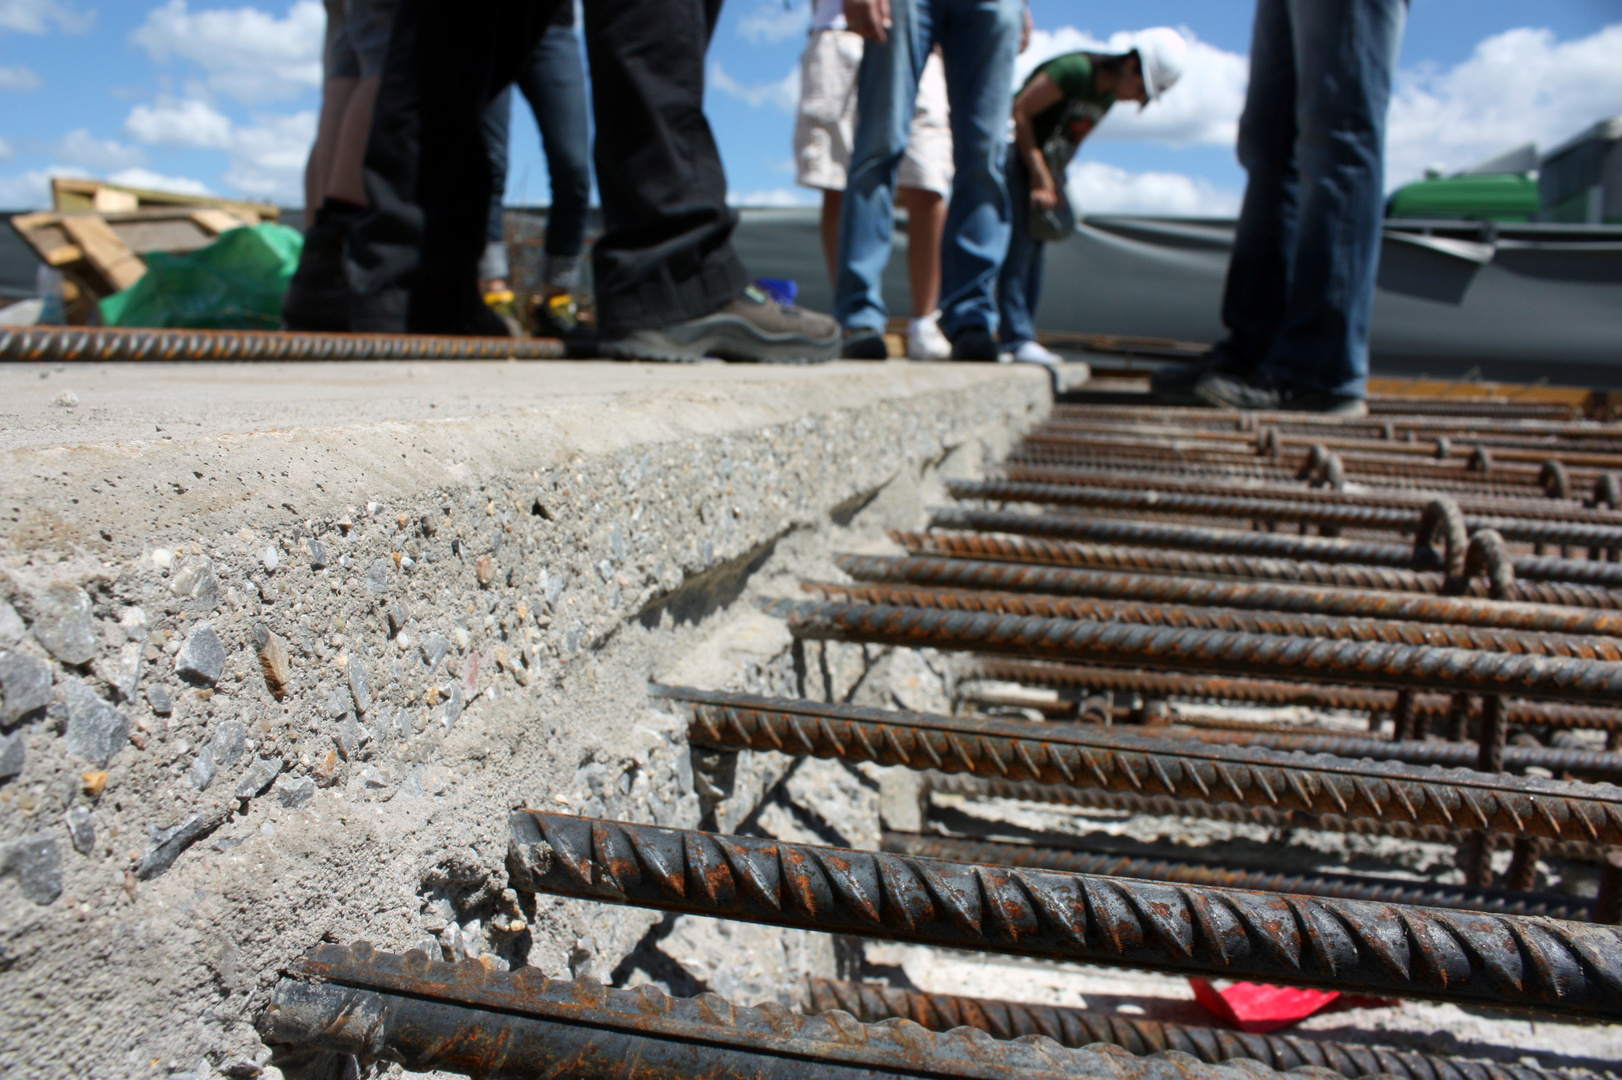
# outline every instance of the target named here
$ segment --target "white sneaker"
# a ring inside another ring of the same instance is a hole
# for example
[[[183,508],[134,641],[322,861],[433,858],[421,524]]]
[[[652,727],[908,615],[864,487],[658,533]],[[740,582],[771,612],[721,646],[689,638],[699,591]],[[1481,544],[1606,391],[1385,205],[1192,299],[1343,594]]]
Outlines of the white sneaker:
[[[1039,364],[1051,367],[1056,367],[1064,363],[1063,358],[1035,341],[1028,341],[1023,343],[1012,352],[1011,357],[1014,362]]]
[[[952,346],[939,327],[938,320],[941,314],[938,310],[927,316],[913,319],[909,322],[907,355],[911,361],[941,361],[949,359],[952,354]]]

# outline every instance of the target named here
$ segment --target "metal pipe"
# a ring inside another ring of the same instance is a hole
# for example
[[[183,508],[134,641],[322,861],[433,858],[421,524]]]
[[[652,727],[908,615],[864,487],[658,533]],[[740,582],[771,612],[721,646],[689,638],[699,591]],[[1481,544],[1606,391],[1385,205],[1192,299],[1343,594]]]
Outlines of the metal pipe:
[[[1325,640],[1243,633],[847,603],[775,600],[761,602],[763,610],[786,621],[797,637],[979,652],[1177,671],[1187,670],[1322,682],[1473,693],[1509,693],[1534,699],[1566,700],[1611,705],[1622,705],[1622,663],[1539,656],[1517,656],[1473,650]]]
[[[1135,490],[990,480],[983,481],[949,480],[946,486],[954,498],[1106,509],[1119,512],[1146,512],[1302,523],[1410,534],[1418,529],[1423,508],[1322,504],[1316,502],[1222,494],[1215,495],[1159,490]],[[1472,533],[1490,528],[1511,541],[1622,549],[1622,526],[1570,520],[1546,521],[1495,515],[1466,514],[1465,527]]]
[[[1295,753],[1222,741],[1152,738],[1114,727],[1035,723],[987,717],[966,718],[657,686],[656,695],[693,705],[688,737],[691,745],[720,750],[769,750],[789,754],[974,775],[1265,806],[1274,809],[1383,818],[1610,844],[1622,844],[1622,788],[1461,770],[1447,772],[1393,762]],[[1415,744],[1376,743],[1383,748]]]
[[[1233,609],[1221,607],[973,589],[880,584],[803,583],[801,588],[821,598],[870,604],[1062,618],[1156,626],[1173,626],[1288,636],[1460,648],[1523,655],[1561,656],[1622,662],[1622,639],[1386,619],[1281,612],[1257,608]]]
[[[841,1010],[868,1024],[893,1018],[909,1020],[936,1032],[971,1026],[1005,1041],[1039,1034],[1071,1047],[1107,1043],[1141,1056],[1175,1050],[1210,1064],[1246,1058],[1274,1069],[1324,1068],[1350,1079],[1378,1076],[1400,1080],[1556,1080],[1557,1074],[1521,1064],[1478,1061],[1319,1039],[1309,1035],[1257,1034],[1087,1011],[1083,1009],[922,992],[900,988],[813,978],[808,981],[808,1012],[815,1014]]]
[[[279,331],[62,327],[32,328],[0,327],[0,361],[42,362],[187,361],[277,361],[563,359],[566,353],[562,342],[555,339],[524,339],[388,334],[315,333]]]
[[[1622,929],[1586,923],[1149,882],[942,861],[522,810],[513,813],[508,877],[516,889],[723,918],[947,947],[1447,1001],[1603,1019],[1622,1018]]]
[[[1379,836],[1457,848],[1469,831],[1387,818],[1370,818],[1276,810],[1266,807],[1086,788],[928,771],[923,775],[924,792],[984,799],[998,798],[1144,816],[1203,819],[1284,831],[1298,829],[1350,835]],[[1548,841],[1545,850],[1550,856],[1586,863],[1598,863],[1611,848],[1578,840]]]
[[[1048,869],[1066,872],[1355,900],[1590,921],[1594,902],[1573,896],[1451,885],[1358,875],[1321,872],[1292,873],[1256,868],[1238,867],[1206,860],[1161,858],[1090,851],[1080,847],[1054,847],[885,831],[880,846],[886,852],[935,859]]]
[[[1318,708],[1351,710],[1381,715],[1397,712],[1403,692],[1251,679],[1141,671],[986,657],[974,659],[959,669],[958,680],[982,678],[1069,689],[1104,689],[1153,697],[1254,703],[1271,706],[1302,705]],[[1622,711],[1569,704],[1510,700],[1507,705],[1510,724],[1561,729],[1592,729],[1612,731],[1622,729]],[[1445,694],[1411,694],[1414,718],[1429,722],[1449,714],[1453,697]],[[1237,731],[1249,722],[1179,715],[1176,722],[1208,727],[1234,725]]]
[[[574,981],[548,979],[533,967],[509,972],[488,971],[478,960],[446,965],[414,950],[401,956],[379,953],[360,942],[348,948],[320,945],[293,966],[277,985],[257,1027],[267,1045],[293,1051],[323,1050],[395,1062],[412,1071],[438,1070],[492,1080],[531,1080],[543,1076],[590,1080],[872,1080],[884,1076],[970,1080],[1272,1080],[1280,1074],[1255,1067],[1208,1064],[1181,1055],[1157,1055],[1142,1062],[1111,1047],[1069,1049],[1043,1039],[998,1041],[973,1028],[938,1034],[904,1021],[864,1025],[847,1015],[801,1016],[777,1004],[745,1009],[711,993],[680,1000],[647,985],[631,990],[608,989],[591,978]]]

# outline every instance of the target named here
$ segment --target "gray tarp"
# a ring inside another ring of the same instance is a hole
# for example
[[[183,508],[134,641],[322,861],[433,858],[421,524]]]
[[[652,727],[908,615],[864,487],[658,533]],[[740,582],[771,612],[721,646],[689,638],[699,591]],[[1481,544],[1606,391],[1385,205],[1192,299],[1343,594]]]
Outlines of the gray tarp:
[[[1375,303],[1372,348],[1376,373],[1458,375],[1478,366],[1486,378],[1622,388],[1622,227],[1503,226],[1483,238],[1471,224],[1435,227],[1430,236],[1408,228],[1387,230]],[[1094,216],[1083,223],[1075,238],[1049,247],[1040,328],[1212,342],[1222,334],[1218,313],[1233,232],[1233,221]],[[815,210],[745,210],[737,236],[740,251],[755,274],[797,278],[804,306],[827,310],[831,301],[818,245]],[[894,313],[908,311],[903,237],[900,233],[885,279],[885,295]]]

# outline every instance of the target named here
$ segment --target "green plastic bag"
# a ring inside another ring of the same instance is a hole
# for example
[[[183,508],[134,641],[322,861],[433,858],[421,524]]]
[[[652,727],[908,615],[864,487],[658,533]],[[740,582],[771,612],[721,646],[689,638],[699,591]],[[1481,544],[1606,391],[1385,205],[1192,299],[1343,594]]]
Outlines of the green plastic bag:
[[[153,253],[146,256],[147,272],[136,284],[99,302],[103,324],[124,327],[253,329],[274,330],[280,326],[283,297],[301,256],[302,236],[298,231],[275,223],[227,230],[208,246],[182,254]]]

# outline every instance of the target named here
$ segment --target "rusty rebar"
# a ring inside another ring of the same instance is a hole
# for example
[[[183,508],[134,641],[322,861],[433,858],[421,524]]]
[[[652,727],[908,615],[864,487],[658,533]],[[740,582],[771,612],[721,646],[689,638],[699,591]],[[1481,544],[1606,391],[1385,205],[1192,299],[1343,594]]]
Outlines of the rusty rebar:
[[[721,750],[756,750],[982,776],[1263,806],[1273,809],[1369,817],[1622,845],[1622,787],[1422,767],[1388,761],[1298,753],[1214,740],[1157,738],[1115,727],[1032,723],[989,717],[958,717],[657,686],[657,695],[689,703],[694,710],[687,737],[692,745]]]
[[[1064,872],[1387,903],[1556,918],[1577,921],[1591,921],[1594,901],[1574,896],[1444,884],[1330,872],[1285,872],[1200,859],[1139,856],[1088,850],[1081,846],[1055,847],[886,831],[881,840],[882,851],[931,859],[1049,869]]]
[[[1418,531],[1423,508],[1347,505],[1234,494],[1204,494],[1156,489],[1138,490],[992,480],[976,481],[948,480],[947,489],[955,498],[1101,509],[1119,512],[1146,512],[1261,521],[1292,522],[1408,534]],[[1465,514],[1465,527],[1471,532],[1492,529],[1508,540],[1602,548],[1622,548],[1622,526],[1588,521],[1560,520],[1536,520],[1499,515]]]
[[[1093,811],[1116,812],[1137,816],[1201,819],[1284,831],[1297,829],[1349,835],[1389,837],[1408,841],[1456,847],[1471,833],[1467,830],[1386,818],[1371,818],[1277,810],[1266,807],[1060,785],[986,778],[960,773],[928,772],[923,775],[924,791],[929,794],[1052,804]],[[1596,863],[1612,848],[1579,840],[1546,841],[1548,855],[1579,862]]]
[[[971,1026],[1002,1040],[1040,1034],[1070,1047],[1107,1043],[1141,1056],[1175,1050],[1212,1064],[1239,1059],[1255,1060],[1273,1069],[1324,1068],[1350,1079],[1378,1076],[1406,1080],[1556,1080],[1557,1074],[1526,1065],[1469,1060],[1296,1035],[1257,1034],[1087,1011],[1083,1009],[923,992],[879,985],[813,978],[808,981],[806,1011],[813,1014],[842,1010],[869,1024],[893,1018],[910,1020],[936,1032]]]
[[[1565,406],[1550,406],[1547,415],[1491,415],[1484,413],[1464,416],[1427,411],[1353,419],[1295,412],[1227,412],[1192,406],[1089,404],[1058,403],[1050,413],[1050,419],[1095,418],[1124,423],[1143,421],[1178,424],[1191,430],[1205,428],[1220,430],[1254,431],[1268,425],[1287,430],[1390,430],[1393,438],[1410,430],[1446,433],[1503,430],[1578,438],[1590,433],[1605,435],[1617,429],[1615,424],[1580,418],[1579,412]]]
[[[522,810],[513,812],[508,877],[517,889],[746,921],[949,947],[1449,1001],[1605,1019],[1622,1018],[1622,929],[1586,923],[1148,882],[933,860]]]
[[[1612,705],[1622,704],[1622,663],[1541,656],[1517,656],[1473,650],[1316,639],[1181,628],[835,602],[773,600],[761,603],[763,610],[785,620],[796,637],[968,651],[1176,671],[1186,670],[1321,682],[1472,693],[1512,693],[1521,697]]]
[[[530,1080],[542,1076],[567,1076],[576,1080],[866,1080],[881,1076],[968,1080],[1273,1080],[1281,1074],[1246,1063],[1244,1067],[1210,1064],[1176,1054],[1137,1058],[1113,1045],[1070,1049],[1043,1037],[999,1041],[973,1027],[939,1034],[902,1019],[866,1025],[843,1013],[805,1017],[775,1003],[753,1008],[737,1007],[716,994],[674,999],[649,984],[633,990],[609,989],[592,979],[551,980],[534,968],[492,972],[475,959],[449,965],[416,951],[391,956],[360,942],[348,948],[318,945],[281,978],[258,1025],[263,1040],[283,1053],[327,1051],[395,1062],[412,1071],[438,1070],[493,1080]]]
[[[566,354],[562,342],[554,339],[525,339],[389,334],[314,333],[281,331],[62,327],[33,328],[0,327],[0,361],[46,362],[183,361],[280,361],[562,359]]]
[[[856,580],[962,589],[1025,592],[1135,603],[1370,620],[1502,629],[1524,633],[1622,637],[1622,613],[1458,597],[1276,583],[1269,581],[1239,582],[1022,563],[920,556],[906,557],[838,555],[835,565]],[[897,536],[911,547],[912,536]]]
[[[1359,711],[1384,716],[1397,709],[1401,692],[1268,680],[1192,675],[987,657],[973,659],[959,668],[958,679],[985,678],[1053,688],[1094,691],[1106,690],[1150,697],[1249,703],[1270,706],[1302,705],[1315,708]],[[1507,721],[1519,726],[1617,731],[1622,728],[1622,711],[1591,706],[1509,700]],[[1415,719],[1427,724],[1449,715],[1453,696],[1444,694],[1416,694],[1412,696]],[[1473,709],[1471,720],[1479,719],[1479,709]],[[1204,726],[1221,724],[1212,717]]]
[[[942,588],[931,585],[804,583],[802,588],[822,598],[874,604],[1165,626],[1174,626],[1288,636],[1460,648],[1526,655],[1564,656],[1611,661],[1622,661],[1622,640],[1606,637],[1392,619],[1276,611],[1257,606],[1242,609],[1031,592],[993,591],[989,588]],[[1010,577],[1027,568],[997,567]],[[857,578],[866,567],[841,566]],[[1037,576],[1067,572],[1037,570]]]

